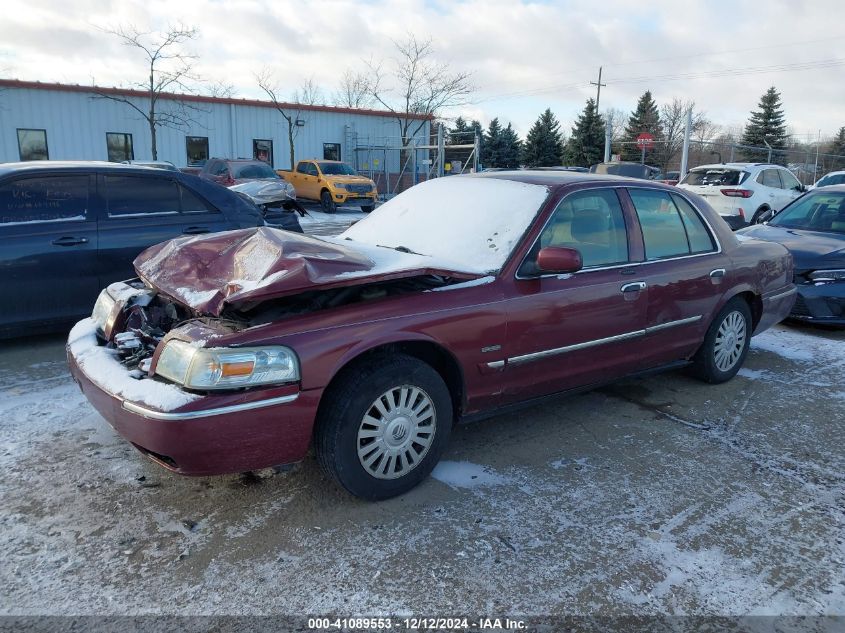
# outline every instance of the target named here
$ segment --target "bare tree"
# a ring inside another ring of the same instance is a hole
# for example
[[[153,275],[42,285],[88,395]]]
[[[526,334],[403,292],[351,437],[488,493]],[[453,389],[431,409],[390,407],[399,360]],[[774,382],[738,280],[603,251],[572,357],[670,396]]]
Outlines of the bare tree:
[[[168,99],[166,104],[159,104],[162,95],[175,89],[185,92],[193,92],[187,82],[199,80],[192,70],[198,57],[181,49],[186,42],[196,39],[199,30],[180,25],[169,27],[163,32],[143,32],[132,26],[102,29],[107,33],[117,36],[123,44],[141,51],[146,58],[147,77],[144,81],[135,83],[135,87],[147,93],[148,103],[145,110],[126,97],[103,91],[95,91],[97,97],[124,103],[139,113],[146,121],[150,129],[152,159],[157,161],[157,128],[162,127],[182,128],[193,122],[193,115],[199,108],[179,99]]]
[[[368,74],[356,72],[348,68],[341,78],[339,86],[333,97],[333,103],[337,106],[352,108],[367,108],[372,104],[373,98],[369,90],[369,81]]]
[[[693,138],[695,141],[695,164],[702,164],[712,162],[713,155],[723,158],[720,150],[716,149],[713,142],[720,133],[721,129],[720,125],[715,123],[703,115],[693,131]]]
[[[298,128],[305,124],[304,110],[301,105],[314,105],[320,93],[319,89],[315,86],[312,79],[306,80],[300,88],[294,94],[291,102],[287,102],[280,99],[280,90],[278,82],[270,68],[266,68],[256,75],[256,80],[260,88],[265,92],[275,108],[281,115],[287,124],[290,164],[292,170],[295,164],[295,140],[298,133]]]
[[[299,89],[293,93],[292,101],[297,104],[313,105],[320,104],[324,104],[324,100],[322,90],[315,84],[313,77],[304,80]]]
[[[223,81],[215,81],[209,86],[208,91],[209,96],[217,98],[233,98],[236,94],[236,90],[233,84]]]
[[[376,102],[394,114],[398,124],[403,147],[424,127],[426,120],[412,119],[408,115],[436,116],[442,109],[466,104],[474,89],[470,82],[470,73],[452,72],[448,64],[433,61],[434,50],[431,39],[419,40],[412,33],[403,41],[394,43],[397,55],[386,62],[368,62],[369,74],[368,92]]]
[[[695,110],[695,101],[673,98],[672,102],[662,106],[660,110],[660,119],[663,131],[662,142],[657,145],[655,152],[658,163],[664,172],[680,152],[683,146],[687,114],[692,109],[692,133],[699,127],[704,116],[703,112]]]
[[[610,132],[611,142],[615,143],[621,140],[624,134],[625,126],[627,122],[628,116],[624,111],[618,108],[607,108],[603,114],[607,131]]]

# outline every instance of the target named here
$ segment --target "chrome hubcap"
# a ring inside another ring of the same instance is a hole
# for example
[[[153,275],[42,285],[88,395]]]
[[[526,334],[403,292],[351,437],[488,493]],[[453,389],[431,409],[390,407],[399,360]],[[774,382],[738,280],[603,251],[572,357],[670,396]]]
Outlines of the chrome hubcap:
[[[744,316],[739,312],[734,311],[728,314],[720,325],[715,338],[714,355],[715,364],[720,371],[728,371],[734,367],[739,359],[744,348],[746,340],[746,322]]]
[[[431,446],[436,430],[436,413],[431,399],[425,391],[410,385],[402,385],[386,391],[373,402],[362,419],[357,436],[357,451],[360,463],[369,474],[379,479],[393,479],[406,475],[422,461]]]

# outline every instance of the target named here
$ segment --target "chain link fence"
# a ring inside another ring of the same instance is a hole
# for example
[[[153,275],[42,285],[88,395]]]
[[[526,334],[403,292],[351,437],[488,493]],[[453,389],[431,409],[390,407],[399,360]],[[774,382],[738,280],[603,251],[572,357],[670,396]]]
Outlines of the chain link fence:
[[[818,147],[808,145],[783,149],[775,149],[767,147],[749,146],[727,141],[694,140],[690,142],[688,169],[707,164],[737,162],[773,163],[785,166],[797,177],[802,184],[810,185],[829,172],[845,169],[845,155],[821,152]],[[673,171],[680,171],[681,153],[678,141],[663,141],[655,140],[652,147],[645,151],[645,163],[662,169],[664,174]],[[612,154],[617,156],[626,153],[630,156],[636,152],[636,162],[640,162],[642,158],[641,148],[634,142],[617,142],[612,143]]]

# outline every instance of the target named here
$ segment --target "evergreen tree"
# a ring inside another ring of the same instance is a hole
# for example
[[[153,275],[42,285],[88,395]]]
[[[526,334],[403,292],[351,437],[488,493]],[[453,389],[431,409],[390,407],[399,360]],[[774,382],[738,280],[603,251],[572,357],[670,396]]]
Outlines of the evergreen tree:
[[[483,166],[488,167],[500,167],[502,144],[502,129],[500,124],[498,118],[494,118],[490,123],[487,130],[484,134],[482,140],[482,150],[480,160]]]
[[[637,137],[643,133],[650,133],[656,141],[662,140],[662,126],[660,120],[659,111],[650,91],[647,90],[639,99],[635,110],[630,116],[621,140],[625,143],[621,151],[622,159],[639,162],[641,158],[641,150],[636,144]],[[648,154],[646,161],[648,163]]]
[[[842,156],[845,156],[845,125],[839,129],[837,134],[834,138],[831,145],[830,153],[835,154]]]
[[[765,148],[759,151],[744,149],[743,154],[746,159],[753,162],[761,162],[767,160],[769,152],[765,145],[765,141],[775,150],[785,148],[787,139],[786,125],[780,96],[775,87],[770,87],[760,100],[757,111],[752,111],[742,138],[742,145]],[[785,163],[785,154],[772,152],[772,162]]]
[[[520,156],[522,149],[522,142],[510,123],[501,133],[501,148],[499,156],[499,167],[512,168],[518,168],[520,164]]]
[[[605,122],[602,117],[597,111],[594,99],[588,98],[583,112],[576,121],[565,150],[565,157],[568,165],[588,167],[603,160],[606,130]]]
[[[469,133],[470,129],[465,120],[460,116],[455,119],[453,127],[448,129],[447,134],[448,136],[447,143],[460,144],[471,142],[472,141],[465,140],[470,138]]]
[[[548,108],[535,122],[528,134],[523,149],[523,162],[530,167],[547,166],[556,166],[562,164],[563,149],[559,122]]]

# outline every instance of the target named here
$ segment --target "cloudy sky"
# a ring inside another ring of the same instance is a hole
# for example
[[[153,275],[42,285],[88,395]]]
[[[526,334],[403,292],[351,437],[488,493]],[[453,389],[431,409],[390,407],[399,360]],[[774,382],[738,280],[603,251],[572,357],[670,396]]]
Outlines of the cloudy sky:
[[[604,67],[601,109],[611,107],[630,112],[643,91],[650,88],[659,104],[677,97],[693,100],[712,120],[726,126],[741,126],[769,85],[780,89],[791,130],[804,139],[833,134],[845,121],[845,3],[841,0],[625,1],[609,0],[580,2],[472,0],[267,1],[245,0],[4,0],[0,32],[0,76],[29,80],[125,86],[143,78],[143,58],[100,29],[124,24],[155,31],[177,21],[198,28],[200,35],[188,48],[199,56],[198,70],[205,80],[232,85],[238,97],[261,97],[254,74],[263,68],[272,67],[287,97],[308,77],[321,87],[329,103],[345,68],[363,69],[362,60],[389,58],[394,52],[392,40],[403,39],[408,32],[433,39],[438,61],[447,62],[457,71],[471,72],[476,91],[472,103],[448,114],[480,119],[485,124],[496,115],[524,135],[538,114],[549,106],[567,128],[596,89],[588,83],[595,80],[599,65]]]

